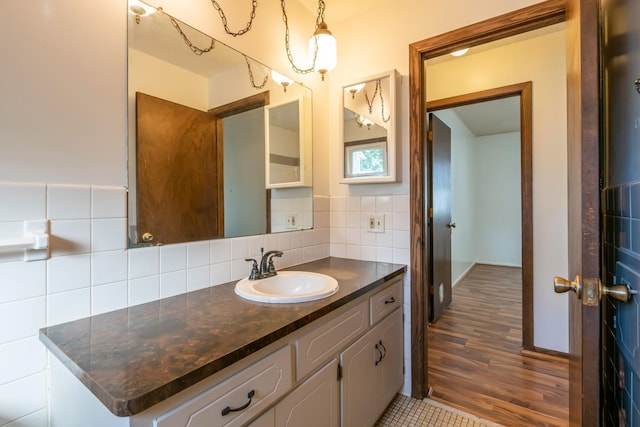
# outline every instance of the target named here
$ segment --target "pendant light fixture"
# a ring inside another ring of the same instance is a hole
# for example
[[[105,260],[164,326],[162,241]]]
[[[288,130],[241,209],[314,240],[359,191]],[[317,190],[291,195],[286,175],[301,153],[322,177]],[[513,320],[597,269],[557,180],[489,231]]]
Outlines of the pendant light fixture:
[[[336,39],[329,30],[323,18],[322,19],[313,35],[309,40],[309,49],[310,55],[315,51],[317,45],[317,53],[315,56],[314,71],[320,73],[322,79],[324,82],[325,75],[335,67],[337,62]],[[313,57],[310,58],[313,62]]]
[[[324,80],[326,73],[330,72],[335,66],[337,62],[336,58],[337,54],[336,47],[336,41],[324,20],[324,15],[326,6],[324,0],[318,0],[318,12],[315,30],[309,41],[309,52],[311,64],[310,68],[299,68],[294,62],[290,47],[288,19],[285,6],[285,0],[281,0],[281,5],[285,27],[285,47],[288,59],[294,71],[299,74],[306,74],[315,71],[321,74],[322,80]]]

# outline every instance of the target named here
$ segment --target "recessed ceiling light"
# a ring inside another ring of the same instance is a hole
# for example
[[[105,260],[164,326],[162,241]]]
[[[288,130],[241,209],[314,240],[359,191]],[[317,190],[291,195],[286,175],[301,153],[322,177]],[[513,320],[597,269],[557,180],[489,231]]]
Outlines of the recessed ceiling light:
[[[469,48],[465,48],[463,49],[458,50],[450,53],[452,54],[450,55],[458,57],[463,55],[466,54],[469,50]]]

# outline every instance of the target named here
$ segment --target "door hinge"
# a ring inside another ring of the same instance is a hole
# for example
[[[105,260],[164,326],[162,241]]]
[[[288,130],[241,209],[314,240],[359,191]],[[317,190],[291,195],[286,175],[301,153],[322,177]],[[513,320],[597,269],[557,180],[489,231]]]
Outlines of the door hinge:
[[[431,220],[433,217],[433,208],[431,207],[429,208],[428,209],[428,216]]]
[[[338,363],[337,368],[337,379],[339,382],[342,378],[342,367],[340,363]]]
[[[430,129],[427,133],[427,137],[428,141],[432,141],[433,137],[433,133]]]

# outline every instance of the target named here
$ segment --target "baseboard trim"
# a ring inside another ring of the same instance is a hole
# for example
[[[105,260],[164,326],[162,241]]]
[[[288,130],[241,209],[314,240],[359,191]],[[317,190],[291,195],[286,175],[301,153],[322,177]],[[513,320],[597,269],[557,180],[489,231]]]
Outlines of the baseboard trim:
[[[454,287],[466,278],[466,277],[472,269],[476,266],[476,262],[473,262],[458,278],[453,284],[452,282],[452,287]]]
[[[475,261],[474,264],[481,265],[485,265],[503,267],[522,268],[522,264],[517,264],[503,263],[493,262]]]
[[[531,349],[522,349],[521,354],[528,357],[535,358],[543,360],[560,359],[568,360],[569,356],[568,353],[558,351],[554,350],[536,347],[535,346]]]

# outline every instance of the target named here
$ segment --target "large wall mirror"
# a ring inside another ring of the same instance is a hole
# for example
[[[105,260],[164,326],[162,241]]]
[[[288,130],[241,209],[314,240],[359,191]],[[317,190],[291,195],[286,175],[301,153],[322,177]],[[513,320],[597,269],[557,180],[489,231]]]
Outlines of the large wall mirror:
[[[351,184],[394,182],[400,179],[400,154],[396,155],[399,141],[398,124],[397,92],[400,82],[400,75],[394,70],[344,85],[342,89],[342,107],[341,134],[343,167],[341,182]]]
[[[313,214],[311,176],[311,89],[290,81],[284,85],[273,77],[273,70],[165,13],[157,12],[144,16],[128,15],[129,238],[132,247],[254,235],[312,228]],[[267,182],[270,176],[286,176],[293,172],[296,178],[274,186]],[[268,151],[269,121],[276,127],[276,118],[279,134],[271,136],[270,145],[279,149]],[[284,140],[291,124],[295,124],[295,145]]]

